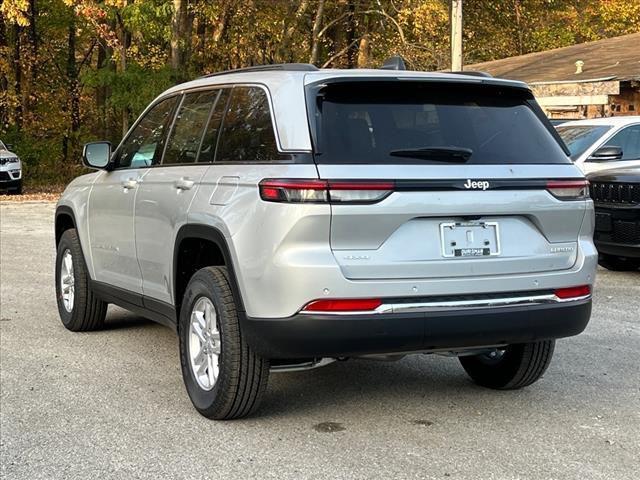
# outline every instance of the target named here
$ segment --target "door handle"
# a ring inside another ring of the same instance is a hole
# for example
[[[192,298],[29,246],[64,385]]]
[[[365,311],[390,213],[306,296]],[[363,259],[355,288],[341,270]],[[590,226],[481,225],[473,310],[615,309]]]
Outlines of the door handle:
[[[187,178],[183,178],[175,182],[175,188],[179,190],[189,190],[193,187],[195,182],[191,180],[185,179]]]
[[[128,190],[132,189],[136,187],[138,183],[138,181],[134,179],[129,179],[127,180],[126,180],[121,183],[122,187],[126,190]]]

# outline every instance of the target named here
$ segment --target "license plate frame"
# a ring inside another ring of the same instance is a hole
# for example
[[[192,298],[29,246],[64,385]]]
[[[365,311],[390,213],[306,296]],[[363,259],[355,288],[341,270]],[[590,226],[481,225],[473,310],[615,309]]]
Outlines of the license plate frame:
[[[613,229],[613,224],[612,217],[610,213],[596,212],[595,215],[595,230],[599,232],[611,232]]]
[[[500,230],[498,222],[492,221],[487,222],[481,221],[467,221],[463,222],[444,222],[440,223],[440,230],[441,252],[442,256],[446,258],[483,258],[499,256],[501,254],[500,235]],[[484,233],[482,240],[478,241],[474,239],[476,232]],[[461,240],[461,236],[464,236],[465,243],[458,244]],[[469,232],[471,232],[471,239],[469,239]],[[485,243],[489,240],[489,244]]]

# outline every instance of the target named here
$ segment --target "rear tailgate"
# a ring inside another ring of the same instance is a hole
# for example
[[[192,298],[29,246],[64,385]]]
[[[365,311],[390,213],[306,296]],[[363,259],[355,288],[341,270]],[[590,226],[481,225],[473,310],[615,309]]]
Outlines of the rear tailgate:
[[[544,175],[550,175],[557,179],[577,177],[573,166],[526,166],[529,179],[515,179],[507,166],[440,167],[436,173],[428,166],[405,166],[401,167],[349,165],[338,166],[319,165],[320,176],[324,179],[364,178],[393,179],[397,185],[395,191],[381,202],[374,204],[332,204],[331,235],[331,249],[345,276],[351,279],[385,279],[459,277],[551,271],[571,268],[576,260],[578,235],[586,207],[586,201],[565,201],[557,199],[546,189]],[[463,187],[471,181],[489,182],[486,189],[470,190]],[[473,248],[482,248],[484,252],[479,252]]]
[[[442,82],[341,82],[307,90],[310,116],[319,176],[330,185],[338,181],[386,181],[392,185],[389,195],[364,203],[360,197],[331,193],[331,249],[345,276],[350,279],[406,279],[486,276],[563,270],[573,267],[577,257],[577,240],[587,206],[582,174],[571,162],[527,89],[490,85]],[[580,188],[566,190],[567,182]]]

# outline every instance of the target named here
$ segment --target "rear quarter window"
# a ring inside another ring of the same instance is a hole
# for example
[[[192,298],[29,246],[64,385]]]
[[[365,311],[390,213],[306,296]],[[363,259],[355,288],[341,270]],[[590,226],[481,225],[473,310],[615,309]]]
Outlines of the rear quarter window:
[[[277,158],[278,154],[268,100],[266,93],[262,88],[238,86],[232,89],[226,112],[222,124],[216,157],[216,162],[260,162],[273,160]]]
[[[395,81],[391,82],[350,82],[330,84],[316,91],[309,89],[307,94],[316,97],[308,101],[317,163],[387,164],[392,163],[450,163],[441,155],[431,158],[423,153],[415,158],[406,155],[398,156],[391,153],[398,150],[447,149],[471,151],[471,155],[464,161],[468,164],[540,164],[571,163],[561,146],[535,112],[532,106],[533,99],[528,92],[513,88],[479,85]]]

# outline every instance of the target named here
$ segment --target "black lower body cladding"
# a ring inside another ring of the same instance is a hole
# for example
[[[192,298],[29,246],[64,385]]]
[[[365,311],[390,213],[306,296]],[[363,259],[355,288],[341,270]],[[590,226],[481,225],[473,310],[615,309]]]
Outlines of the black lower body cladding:
[[[562,304],[458,310],[433,313],[338,315],[298,314],[288,318],[272,319],[243,318],[243,327],[247,340],[256,353],[264,357],[281,359],[319,357],[342,357],[400,352],[414,352],[441,349],[456,349],[531,342],[577,335],[585,329],[591,315],[591,298]]]

